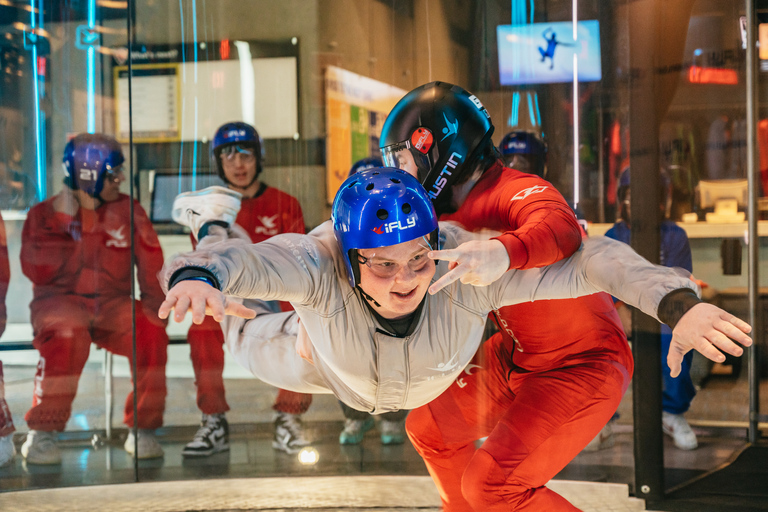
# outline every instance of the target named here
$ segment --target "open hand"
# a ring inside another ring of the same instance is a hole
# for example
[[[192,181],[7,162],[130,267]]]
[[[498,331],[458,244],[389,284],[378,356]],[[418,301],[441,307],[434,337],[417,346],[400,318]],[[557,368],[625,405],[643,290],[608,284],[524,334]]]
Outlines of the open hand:
[[[225,314],[250,319],[255,318],[256,312],[236,302],[229,301],[225,295],[215,288],[204,282],[195,280],[186,280],[178,283],[167,293],[166,298],[159,308],[158,315],[161,319],[167,319],[172,309],[174,313],[174,319],[177,323],[183,320],[189,310],[191,311],[193,323],[198,324],[202,323],[206,315],[212,316],[218,322],[223,322]]]
[[[501,277],[509,268],[510,260],[505,246],[498,240],[476,240],[463,243],[454,249],[430,251],[427,256],[433,259],[449,261],[449,271],[429,287],[429,293],[434,294],[454,281],[459,280],[463,283],[478,286],[487,286]]]
[[[705,303],[699,303],[684,314],[674,329],[667,360],[673,378],[680,374],[683,357],[690,349],[695,349],[703,355],[714,362],[721,363],[725,361],[723,351],[736,357],[743,355],[743,349],[738,345],[734,341],[745,347],[751,346],[752,340],[747,334],[752,331],[750,325],[727,312],[711,304]]]

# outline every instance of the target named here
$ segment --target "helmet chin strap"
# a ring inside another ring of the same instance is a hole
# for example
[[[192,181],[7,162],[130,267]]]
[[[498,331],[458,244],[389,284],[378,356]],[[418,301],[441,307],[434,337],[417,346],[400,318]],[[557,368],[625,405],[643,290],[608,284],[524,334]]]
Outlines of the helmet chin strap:
[[[359,289],[364,298],[365,298],[370,302],[371,302],[377,307],[382,307],[374,298],[365,292],[359,284],[356,286],[358,290]]]

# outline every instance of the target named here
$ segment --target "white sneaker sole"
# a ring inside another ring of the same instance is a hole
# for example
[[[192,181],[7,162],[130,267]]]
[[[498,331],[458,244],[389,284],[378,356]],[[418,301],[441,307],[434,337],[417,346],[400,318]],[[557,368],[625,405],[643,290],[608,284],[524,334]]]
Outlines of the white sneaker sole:
[[[241,206],[242,194],[221,186],[213,186],[202,190],[182,193],[177,196],[173,204],[172,217],[175,222],[196,231],[206,222],[219,220],[233,225]],[[193,217],[187,213],[188,211],[196,213],[200,217],[191,222]]]

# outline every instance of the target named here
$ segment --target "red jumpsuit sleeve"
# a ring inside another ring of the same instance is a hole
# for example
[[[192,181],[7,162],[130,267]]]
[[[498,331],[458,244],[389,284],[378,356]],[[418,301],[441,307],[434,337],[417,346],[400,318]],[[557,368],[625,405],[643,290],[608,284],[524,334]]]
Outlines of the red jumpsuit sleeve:
[[[0,215],[0,336],[4,332],[6,325],[7,318],[6,299],[10,278],[10,270],[7,246],[7,240],[4,222]]]
[[[20,256],[22,272],[35,286],[43,286],[65,281],[71,281],[74,273],[78,272],[81,259],[75,255],[79,243],[73,239],[70,228],[74,221],[73,217],[53,211],[44,211],[46,204],[42,204],[30,211],[22,229],[22,240]]]
[[[135,239],[137,276],[141,293],[142,308],[152,322],[161,322],[157,314],[159,308],[164,299],[164,295],[159,282],[158,275],[163,265],[163,254],[157,235],[146,214],[142,207],[135,200],[134,205]]]
[[[575,215],[560,193],[547,181],[532,176],[512,179],[505,182],[499,203],[499,214],[503,222],[508,224],[510,230],[495,238],[505,245],[510,259],[510,269],[522,269],[539,267],[551,264],[571,255],[581,246],[582,234]]]

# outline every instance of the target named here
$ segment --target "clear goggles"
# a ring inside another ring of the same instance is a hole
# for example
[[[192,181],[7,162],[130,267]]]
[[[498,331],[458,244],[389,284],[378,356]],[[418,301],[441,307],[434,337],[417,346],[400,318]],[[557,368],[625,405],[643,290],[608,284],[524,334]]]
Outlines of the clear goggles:
[[[368,266],[373,274],[380,278],[391,278],[397,275],[407,266],[411,271],[415,273],[424,269],[431,260],[427,255],[431,248],[428,243],[426,237],[422,237],[423,243],[420,243],[420,248],[407,262],[399,261],[379,257],[374,254],[368,257],[361,256],[358,250],[357,259],[358,263]]]
[[[382,159],[385,166],[390,167],[398,168],[407,172],[418,179],[422,183],[431,169],[429,157],[421,153],[413,147],[409,141],[405,141],[381,148]]]
[[[221,158],[232,162],[236,157],[236,155],[240,155],[239,158],[243,161],[248,162],[255,161],[256,157],[254,148],[234,144],[236,145],[231,145],[224,148],[220,151]]]
[[[108,169],[104,176],[105,181],[109,182],[118,183],[124,179],[123,168],[121,164],[120,166],[114,168]]]

